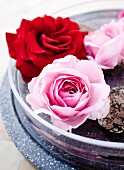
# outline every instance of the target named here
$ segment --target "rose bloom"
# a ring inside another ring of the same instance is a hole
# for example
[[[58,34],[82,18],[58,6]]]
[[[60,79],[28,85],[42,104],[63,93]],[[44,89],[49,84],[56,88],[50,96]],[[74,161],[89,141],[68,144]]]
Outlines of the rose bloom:
[[[110,89],[109,85],[106,84],[102,70],[98,66],[94,61],[82,60],[78,60],[74,55],[69,55],[64,58],[57,59],[51,64],[47,65],[42,71],[38,77],[32,79],[32,81],[28,83],[29,93],[26,97],[27,102],[29,103],[36,114],[41,113],[45,113],[51,116],[51,122],[56,126],[66,131],[69,130],[70,132],[72,128],[76,128],[82,124],[88,118],[93,120],[103,118],[108,114],[109,110],[109,100],[108,96],[109,96]]]
[[[123,18],[116,21],[114,20],[112,21],[108,24],[103,25],[99,30],[92,32],[88,35],[86,35],[84,42],[86,50],[88,54],[88,59],[93,60],[103,69],[112,69],[117,65],[121,63],[124,59],[124,18]]]
[[[25,82],[29,82],[32,78],[38,76],[43,68],[54,60],[58,58],[62,58],[66,55],[71,54],[75,55],[80,59],[86,58],[86,53],[83,42],[84,42],[84,36],[88,33],[86,32],[80,32],[78,24],[72,21],[68,18],[64,18],[58,17],[56,19],[50,16],[45,16],[43,17],[38,17],[31,21],[23,19],[20,26],[17,30],[15,34],[10,33],[6,33],[6,38],[9,50],[9,52],[10,56],[16,60],[16,65],[17,69],[19,69]]]

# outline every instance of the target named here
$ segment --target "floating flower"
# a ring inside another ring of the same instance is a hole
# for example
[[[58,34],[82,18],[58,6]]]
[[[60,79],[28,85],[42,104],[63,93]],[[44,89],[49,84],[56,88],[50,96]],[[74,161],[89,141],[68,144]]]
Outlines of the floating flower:
[[[15,34],[10,33],[6,33],[6,38],[9,50],[9,52],[10,56],[16,60],[16,65],[17,69],[19,69],[25,82],[29,82],[32,78],[38,76],[43,68],[48,64],[52,63],[55,59],[64,57],[65,55],[72,54],[77,56],[77,58],[81,59],[86,58],[86,53],[83,42],[84,40],[84,36],[88,33],[86,32],[80,32],[78,24],[72,21],[68,18],[64,18],[58,17],[56,19],[50,16],[45,16],[43,17],[38,17],[31,21],[23,19],[20,26]]]
[[[87,53],[88,53],[88,59],[93,60],[103,69],[112,69],[117,65],[121,63],[124,59],[124,18],[122,18],[116,21],[114,20],[112,21],[108,24],[103,25],[99,30],[92,32],[91,31],[88,36],[87,34],[84,41]]]
[[[108,98],[110,90],[110,86],[106,84],[102,70],[98,66],[94,61],[82,60],[78,60],[74,55],[69,55],[63,58],[54,60],[52,64],[47,65],[42,71],[38,77],[32,79],[32,81],[28,84],[29,92],[26,98],[27,102],[29,103],[36,114],[43,112],[47,114],[51,116],[51,122],[56,126],[66,131],[69,130],[71,131],[72,128],[76,128],[86,121],[87,118],[95,120],[95,119],[99,119],[104,117],[108,114],[109,110],[109,100]],[[44,111],[45,108],[45,112]]]

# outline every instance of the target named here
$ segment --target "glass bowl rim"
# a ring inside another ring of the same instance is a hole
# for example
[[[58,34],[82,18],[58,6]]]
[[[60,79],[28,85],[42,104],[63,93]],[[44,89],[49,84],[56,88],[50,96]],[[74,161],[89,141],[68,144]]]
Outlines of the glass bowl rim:
[[[120,149],[124,149],[124,143],[122,142],[114,142],[99,140],[91,138],[85,137],[75,134],[68,132],[65,131],[51,124],[45,120],[34,113],[33,110],[31,110],[21,97],[18,92],[15,86],[13,79],[12,73],[13,59],[9,59],[8,68],[8,75],[10,86],[12,90],[13,93],[20,104],[23,108],[23,109],[27,111],[31,116],[32,117],[40,123],[41,123],[49,129],[54,131],[61,135],[65,136],[71,139],[76,140],[80,142],[86,143],[92,145],[94,145],[106,148]],[[15,67],[16,71],[18,70]]]
[[[56,17],[56,14],[70,8],[74,8],[73,7],[82,5],[91,3],[95,3],[108,2],[108,1],[111,2],[113,1],[118,2],[118,0],[99,0],[101,1],[95,0],[83,0],[83,2],[79,1],[81,2],[75,2],[77,3],[70,4],[64,7],[61,7],[60,9],[53,11],[55,12],[49,13],[54,16],[55,15]],[[117,8],[113,8],[116,9],[124,9],[121,7]],[[120,1],[124,3],[124,1],[122,0],[120,0]],[[71,17],[69,14],[68,17]],[[82,12],[83,14],[83,11]]]

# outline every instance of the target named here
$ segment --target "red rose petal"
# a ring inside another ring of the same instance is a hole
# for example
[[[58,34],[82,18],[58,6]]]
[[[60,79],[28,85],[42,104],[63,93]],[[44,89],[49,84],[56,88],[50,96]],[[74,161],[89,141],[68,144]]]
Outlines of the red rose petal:
[[[32,77],[25,76],[24,74],[21,74],[24,81],[24,82],[29,83],[32,79]]]
[[[70,31],[69,33],[73,40],[73,43],[76,44],[77,48],[76,49],[76,57],[79,59],[85,59],[86,57],[86,50],[84,46],[84,38],[86,34],[87,36],[88,32],[81,32],[74,30]]]
[[[41,53],[49,55],[51,55],[54,54],[49,51],[45,49],[41,46],[40,45],[39,43],[38,45],[37,34],[35,30],[32,30],[32,31],[28,33],[27,38],[27,42],[28,46],[32,52],[37,53],[41,54],[39,53]]]
[[[27,44],[29,48],[30,48],[32,52],[41,53],[43,52],[41,51],[45,52],[44,51],[40,46],[38,43],[37,39],[37,35],[36,30],[33,30],[29,32],[27,36]]]
[[[44,27],[45,27],[44,33],[47,35],[49,35],[54,32],[56,32],[55,20],[56,19],[50,16],[45,15],[43,19],[44,23]]]
[[[68,31],[75,30],[79,30],[79,27],[77,23],[70,21],[70,19],[68,18],[64,18],[64,19],[60,17],[59,17],[55,20],[56,28],[57,26],[57,31],[52,33],[51,36],[54,37],[58,35],[63,35],[63,33],[67,34],[68,36],[67,31],[70,30]]]
[[[17,32],[17,37],[22,39],[22,40],[26,41],[27,37],[26,39],[27,35],[28,31],[29,32],[31,28],[30,25],[30,21],[23,19],[21,22],[21,23],[20,27],[16,30]]]
[[[63,51],[66,51],[70,49],[70,45],[71,41],[72,40],[70,36],[60,36],[55,39],[52,39],[43,34],[41,38],[42,44],[43,42],[44,47],[50,51],[53,51],[55,53],[59,53]]]
[[[51,56],[50,56],[49,60],[50,58],[51,63],[56,59],[62,58],[66,56],[67,55],[75,55],[76,53],[76,46],[73,44],[71,44],[70,50],[64,52]]]
[[[33,19],[30,24],[33,29],[33,30],[37,30],[37,32],[42,33],[43,33],[45,29],[44,22],[43,18],[39,17],[38,17],[34,19]]]
[[[29,61],[24,61],[18,56],[16,63],[17,70],[18,68],[22,74],[28,77],[37,77],[40,73],[41,71],[38,67],[34,66],[33,62]]]
[[[15,34],[10,33],[6,33],[6,38],[8,46],[10,56],[15,59],[16,59],[16,53],[15,49],[13,45],[13,43],[16,39],[17,35]]]
[[[48,58],[48,56],[41,54],[32,53],[30,50],[31,49],[27,49],[28,56],[30,56],[30,60],[34,63],[34,67],[35,65],[41,69],[47,65],[53,62],[49,59],[51,58]]]
[[[26,43],[25,43],[20,39],[18,37],[14,43],[14,47],[17,54],[18,55],[19,55],[21,59],[26,60],[30,60],[29,57],[30,56],[28,56],[26,51],[27,47]]]
[[[68,25],[67,29],[70,30],[79,30],[79,26],[75,21],[74,23],[71,19],[70,21],[70,18],[64,18],[64,20],[66,23],[66,25]]]

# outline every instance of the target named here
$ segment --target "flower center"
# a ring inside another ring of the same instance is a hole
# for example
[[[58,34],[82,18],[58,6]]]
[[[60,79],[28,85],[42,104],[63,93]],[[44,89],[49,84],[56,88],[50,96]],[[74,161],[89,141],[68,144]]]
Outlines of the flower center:
[[[78,90],[75,84],[74,83],[73,81],[72,83],[67,81],[66,82],[65,81],[61,90],[66,93],[73,94],[75,94]]]
[[[66,92],[69,92],[71,94],[77,93],[75,92],[78,90],[72,87],[69,87],[63,90]]]

